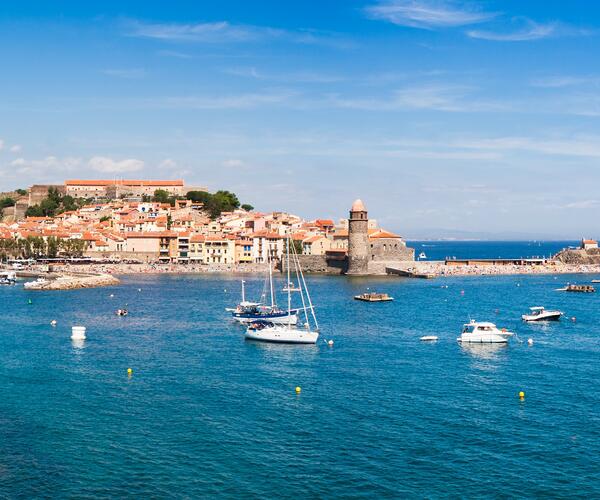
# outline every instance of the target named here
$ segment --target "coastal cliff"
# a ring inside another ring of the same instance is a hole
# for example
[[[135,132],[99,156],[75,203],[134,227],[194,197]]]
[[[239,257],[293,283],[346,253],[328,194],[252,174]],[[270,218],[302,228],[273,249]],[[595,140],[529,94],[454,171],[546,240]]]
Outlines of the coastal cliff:
[[[596,248],[592,248],[588,249],[564,249],[554,256],[553,260],[566,264],[583,265],[595,265],[600,264],[600,249]]]

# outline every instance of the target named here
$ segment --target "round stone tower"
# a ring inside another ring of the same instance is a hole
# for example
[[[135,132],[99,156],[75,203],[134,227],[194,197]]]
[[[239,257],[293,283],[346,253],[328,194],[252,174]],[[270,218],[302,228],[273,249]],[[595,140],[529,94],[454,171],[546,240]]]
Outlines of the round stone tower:
[[[368,215],[367,210],[361,200],[357,199],[353,204],[350,210],[349,223],[348,246],[348,267],[347,274],[356,275],[367,274],[368,270],[369,253],[368,232]]]

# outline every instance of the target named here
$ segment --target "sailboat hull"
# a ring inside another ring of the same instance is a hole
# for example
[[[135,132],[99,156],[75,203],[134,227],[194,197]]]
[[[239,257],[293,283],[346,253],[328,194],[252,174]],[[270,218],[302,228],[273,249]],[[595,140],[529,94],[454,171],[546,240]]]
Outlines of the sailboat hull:
[[[245,337],[246,339],[265,342],[295,344],[316,344],[319,336],[318,332],[302,329],[290,328],[286,325],[284,326],[274,325],[276,326],[260,329],[258,330],[249,328],[246,332]]]
[[[241,323],[251,323],[255,321],[267,321],[276,324],[286,324],[296,325],[298,320],[296,312],[292,312],[289,316],[287,311],[279,313],[254,314],[234,313],[233,316],[235,320]]]

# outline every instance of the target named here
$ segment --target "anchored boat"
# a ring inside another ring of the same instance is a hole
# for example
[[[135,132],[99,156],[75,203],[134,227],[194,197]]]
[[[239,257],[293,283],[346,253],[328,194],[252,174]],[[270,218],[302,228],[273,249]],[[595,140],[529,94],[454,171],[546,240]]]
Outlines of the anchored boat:
[[[543,306],[530,307],[531,313],[522,315],[522,320],[527,322],[546,321],[558,321],[563,314],[561,311],[555,310],[546,310]]]
[[[463,343],[507,343],[510,338],[514,334],[504,329],[498,329],[495,324],[488,322],[476,322],[475,320],[471,320],[471,322],[463,326],[463,330],[460,337],[457,338],[457,341]]]
[[[357,300],[369,302],[378,302],[393,301],[394,299],[386,293],[365,292],[365,293],[358,295],[354,296],[354,299]]]
[[[259,320],[250,323],[245,334],[246,339],[275,343],[314,344],[318,341],[319,329],[311,298],[306,283],[295,248],[290,243],[290,235],[286,238],[287,297],[287,322],[283,321],[278,325],[269,320]],[[292,314],[303,311],[305,323],[297,328],[292,321]],[[292,309],[292,290],[297,290],[303,307]],[[292,268],[295,275],[295,283],[291,282]]]

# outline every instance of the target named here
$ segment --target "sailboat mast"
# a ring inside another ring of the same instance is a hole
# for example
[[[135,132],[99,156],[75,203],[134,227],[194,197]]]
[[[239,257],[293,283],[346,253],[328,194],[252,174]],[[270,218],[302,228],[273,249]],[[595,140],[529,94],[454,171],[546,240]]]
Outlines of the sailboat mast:
[[[286,240],[287,252],[287,280],[288,286],[287,284],[288,306],[288,328],[292,327],[291,326],[291,297],[290,274],[290,236],[288,232],[288,236]]]
[[[270,253],[268,247],[267,248],[267,259],[269,270],[269,282],[270,288],[271,306],[272,310],[275,306],[274,291],[273,284],[272,271]]]
[[[245,301],[245,280],[242,280],[242,303],[246,302]]]

